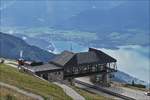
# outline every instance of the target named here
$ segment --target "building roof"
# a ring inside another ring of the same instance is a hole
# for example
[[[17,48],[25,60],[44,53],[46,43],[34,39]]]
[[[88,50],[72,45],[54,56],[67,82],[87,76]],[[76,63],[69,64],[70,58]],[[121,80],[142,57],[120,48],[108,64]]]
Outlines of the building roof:
[[[107,63],[116,62],[118,61],[114,58],[105,53],[100,50],[98,50],[94,48],[89,48],[89,52],[90,52],[94,51],[98,56],[101,64],[102,63]]]
[[[81,64],[94,63],[99,62],[99,59],[98,54],[97,56],[95,52],[81,52],[83,53],[78,53],[76,54],[77,64]]]
[[[51,63],[53,63],[57,65],[64,66],[75,54],[75,53],[67,51],[65,51],[63,52],[51,61]]]
[[[37,66],[25,66],[27,69],[33,71],[31,72],[35,72],[48,71],[59,70],[63,69],[53,64],[48,63],[46,64],[45,64]]]
[[[27,69],[33,72],[51,71],[60,70],[64,69],[63,68],[63,67],[68,66],[77,66],[75,65],[79,66],[77,65],[90,64],[97,63],[102,64],[107,63],[116,62],[117,60],[103,52],[99,50],[93,48],[89,48],[89,51],[87,52],[74,53],[67,51],[65,51],[63,52],[50,62],[51,63],[35,66],[26,66]]]
[[[76,65],[87,64],[94,63],[98,63],[102,64],[107,63],[116,62],[117,60],[103,52],[99,50],[93,48],[89,48],[89,51],[87,52],[74,53],[67,51],[62,52],[62,53],[53,60],[52,59],[52,63],[57,64],[55,65],[60,65],[61,67],[65,66],[65,63],[66,65],[69,61],[73,60],[74,63],[76,63]],[[71,59],[74,57],[76,59]]]

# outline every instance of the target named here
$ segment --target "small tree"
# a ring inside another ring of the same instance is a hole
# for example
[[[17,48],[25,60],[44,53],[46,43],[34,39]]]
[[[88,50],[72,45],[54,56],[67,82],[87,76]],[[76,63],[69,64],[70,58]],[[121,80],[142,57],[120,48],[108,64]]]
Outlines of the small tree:
[[[13,96],[9,94],[6,95],[6,100],[15,100],[17,99]]]
[[[4,59],[0,59],[0,63],[3,64],[5,60]]]

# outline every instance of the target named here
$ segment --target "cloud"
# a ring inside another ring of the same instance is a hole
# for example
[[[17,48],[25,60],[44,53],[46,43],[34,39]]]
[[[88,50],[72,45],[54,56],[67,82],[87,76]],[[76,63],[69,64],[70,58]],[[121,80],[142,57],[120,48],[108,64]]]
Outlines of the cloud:
[[[103,49],[99,49],[105,52],[113,57],[117,59],[117,61],[118,69],[127,73],[142,80],[147,81],[148,81],[149,77],[149,69],[150,65],[149,58],[150,57],[146,56],[142,53],[140,52],[143,52],[148,55],[149,53],[149,49],[148,47],[132,46],[128,46],[124,47],[119,47],[121,48],[117,50]]]

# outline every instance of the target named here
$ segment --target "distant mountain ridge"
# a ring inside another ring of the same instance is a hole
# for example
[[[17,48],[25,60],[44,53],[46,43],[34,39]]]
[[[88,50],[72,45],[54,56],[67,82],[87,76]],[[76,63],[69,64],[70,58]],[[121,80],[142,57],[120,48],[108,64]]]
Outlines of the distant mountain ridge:
[[[36,0],[38,1],[30,0],[25,1],[15,0],[5,0],[0,3],[2,3],[0,8],[1,12],[1,16],[2,20],[0,20],[1,21],[1,25],[16,26],[49,26],[53,27],[53,25],[58,24],[59,24],[63,21],[85,10],[90,9],[95,6],[99,9],[111,8],[115,7],[121,3],[121,1],[117,2],[115,2],[115,6],[113,1],[106,2],[104,1],[100,1],[82,0],[73,1],[71,0],[64,0],[60,1],[54,0]],[[7,7],[3,7],[4,5],[8,5]],[[25,20],[21,20],[24,19],[25,17]],[[12,4],[10,5],[9,5],[10,3]],[[14,2],[12,3],[10,2]],[[4,9],[1,9],[2,8]]]
[[[149,1],[147,0],[139,1],[141,0],[135,1],[136,0],[130,1],[132,0],[118,1],[106,1],[108,2],[100,1],[93,1],[93,2],[90,0],[82,1],[58,1],[60,2],[54,1],[42,1],[40,0],[35,2],[33,1],[17,1],[12,5],[6,9],[1,10],[1,25],[12,26],[28,26],[26,27],[33,26],[48,26],[57,28],[74,29],[86,31],[104,32],[122,30],[127,28],[144,28],[148,29],[149,27]],[[21,19],[25,18],[25,20]]]
[[[25,41],[21,40],[21,39],[11,35],[5,34],[1,32],[0,33],[0,57],[14,59],[18,59],[20,56],[20,52],[22,49],[23,53],[23,57],[26,61],[27,60],[42,61],[47,62],[51,60],[55,55],[51,53],[39,48],[35,46],[28,45]]]
[[[26,36],[28,35],[13,33],[15,34],[11,34],[13,35],[24,40],[24,41],[30,45],[38,47],[47,51],[48,51],[52,50],[51,49],[47,47],[51,45],[51,43],[43,39],[35,38],[36,37],[32,37]]]
[[[81,12],[75,16],[74,16],[69,19],[64,22],[66,23],[62,23],[62,27],[60,23],[59,27],[60,27],[68,29],[76,29],[85,31],[100,32],[108,32],[123,31],[127,29],[133,28],[134,29],[148,29],[150,24],[149,23],[149,6],[148,2],[141,1],[137,2],[133,1],[129,1],[125,3],[124,3],[119,6],[112,8],[113,9],[104,10],[96,8],[87,9],[87,10]]]
[[[114,76],[116,77],[112,78],[113,81],[116,81],[121,83],[132,84],[132,80],[133,81],[137,84],[141,84],[146,85],[148,84],[146,82],[132,76],[124,72],[118,70],[115,74],[114,72]]]

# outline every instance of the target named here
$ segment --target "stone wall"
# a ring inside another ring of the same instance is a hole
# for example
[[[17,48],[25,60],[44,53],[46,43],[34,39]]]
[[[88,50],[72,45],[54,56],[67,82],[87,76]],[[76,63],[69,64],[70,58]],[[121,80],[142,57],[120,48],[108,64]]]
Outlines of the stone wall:
[[[48,81],[62,81],[63,79],[63,71],[56,71],[58,72],[54,72],[48,73]]]

